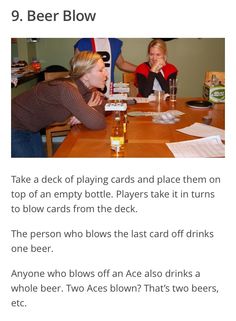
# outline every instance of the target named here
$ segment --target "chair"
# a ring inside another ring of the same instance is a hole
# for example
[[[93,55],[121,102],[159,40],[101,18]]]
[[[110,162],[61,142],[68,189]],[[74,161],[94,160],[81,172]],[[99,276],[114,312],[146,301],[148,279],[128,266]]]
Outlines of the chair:
[[[210,82],[212,78],[212,75],[215,75],[223,85],[225,82],[225,74],[224,72],[214,71],[208,71],[207,73],[206,71],[205,78],[205,82]]]
[[[129,83],[130,87],[130,96],[132,97],[136,97],[138,93],[138,89],[137,88],[135,85],[136,77],[135,73],[129,72],[126,72],[122,73],[122,79],[124,83]]]
[[[60,71],[50,72],[52,71],[48,72],[46,72],[48,71],[44,72],[44,77],[45,81],[47,81],[54,80],[54,79],[67,77],[69,75],[69,71]]]
[[[46,128],[46,139],[47,153],[48,157],[52,157],[53,153],[53,137],[62,137],[67,135],[68,131],[70,131],[70,125],[67,124],[67,121],[63,122],[57,122],[52,124]],[[59,78],[68,76],[69,72],[67,71],[62,71],[58,72],[45,72],[44,75],[45,81],[48,81],[53,80]]]

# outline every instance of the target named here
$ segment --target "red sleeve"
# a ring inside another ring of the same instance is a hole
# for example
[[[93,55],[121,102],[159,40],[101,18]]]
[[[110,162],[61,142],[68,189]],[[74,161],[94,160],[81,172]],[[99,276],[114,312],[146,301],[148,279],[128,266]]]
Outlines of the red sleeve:
[[[137,73],[141,74],[147,78],[149,74],[150,70],[149,66],[145,63],[144,63],[140,65],[136,68],[136,73]]]
[[[168,79],[170,75],[176,73],[176,75],[178,71],[176,67],[172,64],[167,63],[162,69],[164,74],[164,78],[167,80]]]

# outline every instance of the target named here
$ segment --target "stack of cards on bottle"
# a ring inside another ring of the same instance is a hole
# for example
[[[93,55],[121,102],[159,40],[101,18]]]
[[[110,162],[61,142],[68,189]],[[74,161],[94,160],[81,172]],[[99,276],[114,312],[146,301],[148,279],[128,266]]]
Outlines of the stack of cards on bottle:
[[[113,86],[113,93],[129,93],[130,90],[129,85],[130,84],[126,83],[118,82],[119,83],[114,83]]]

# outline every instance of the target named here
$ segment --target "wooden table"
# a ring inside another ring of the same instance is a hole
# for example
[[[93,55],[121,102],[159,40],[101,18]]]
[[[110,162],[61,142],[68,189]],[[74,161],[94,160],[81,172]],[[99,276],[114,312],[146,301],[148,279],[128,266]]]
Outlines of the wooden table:
[[[209,110],[212,110],[212,120],[211,125],[220,128],[224,129],[225,119],[224,104],[215,104],[213,108],[201,109],[190,108],[186,105],[186,101],[195,99],[197,98],[179,98],[175,104],[168,101],[163,101],[159,107],[154,103],[147,103],[128,106],[128,111],[164,111],[176,109],[185,113],[180,117],[180,121],[174,124],[156,124],[152,122],[152,117],[148,116],[128,117],[127,136],[128,141],[125,145],[124,153],[124,157],[174,157],[165,143],[196,139],[197,137],[184,134],[175,130],[191,125],[196,122],[202,123],[202,117],[208,114]],[[71,131],[55,153],[53,157],[111,157],[110,138],[112,123],[112,114],[107,117],[107,128],[99,131],[94,131],[86,129],[83,125],[74,126]]]

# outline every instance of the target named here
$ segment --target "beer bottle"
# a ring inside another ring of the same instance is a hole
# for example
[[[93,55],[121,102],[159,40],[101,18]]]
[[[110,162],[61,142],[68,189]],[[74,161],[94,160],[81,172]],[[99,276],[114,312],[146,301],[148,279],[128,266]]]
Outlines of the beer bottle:
[[[121,122],[123,126],[124,139],[124,143],[127,143],[128,139],[127,141],[127,128],[128,118],[127,113],[126,111],[122,111],[120,112],[121,118]]]
[[[124,131],[123,124],[121,119],[121,115],[120,111],[115,111],[114,113],[114,117],[111,135],[110,137],[111,149],[113,158],[114,157],[121,157],[123,156],[124,146]]]

